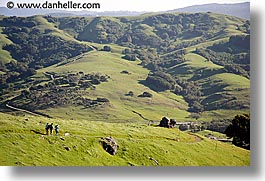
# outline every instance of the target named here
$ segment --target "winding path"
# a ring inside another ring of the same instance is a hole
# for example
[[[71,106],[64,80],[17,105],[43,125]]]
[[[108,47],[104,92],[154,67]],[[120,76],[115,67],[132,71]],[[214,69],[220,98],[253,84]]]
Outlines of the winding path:
[[[7,103],[6,106],[7,107],[14,110],[23,112],[36,116],[44,116],[45,117],[44,115],[32,112],[24,109],[18,108],[12,106]],[[45,116],[47,117],[49,116]]]
[[[143,119],[149,121],[154,121],[146,118],[140,113],[133,110],[131,111],[136,114],[142,118]]]

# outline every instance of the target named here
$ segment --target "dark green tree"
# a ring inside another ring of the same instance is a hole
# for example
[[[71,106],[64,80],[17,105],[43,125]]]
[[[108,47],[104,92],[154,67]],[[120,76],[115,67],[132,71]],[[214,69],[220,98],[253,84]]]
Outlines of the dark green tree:
[[[232,124],[228,126],[225,132],[225,133],[228,137],[233,138],[233,139],[232,143],[237,146],[247,149],[250,149],[250,114],[244,114],[242,115],[238,115],[232,120]]]
[[[137,57],[135,56],[137,55],[131,54],[127,54],[121,58],[131,61],[135,61]]]
[[[109,46],[104,46],[103,48],[103,52],[104,51],[110,52],[111,51],[111,47]]]

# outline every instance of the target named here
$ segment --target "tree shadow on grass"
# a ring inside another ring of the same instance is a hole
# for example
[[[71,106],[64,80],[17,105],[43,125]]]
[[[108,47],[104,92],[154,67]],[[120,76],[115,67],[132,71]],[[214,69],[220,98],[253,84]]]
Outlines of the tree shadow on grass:
[[[47,135],[43,133],[35,130],[30,130],[36,134],[45,135]]]
[[[161,88],[163,87],[158,87],[152,84],[150,84],[145,80],[139,80],[138,83],[143,85],[147,87],[156,92],[162,92],[166,90],[166,89]]]

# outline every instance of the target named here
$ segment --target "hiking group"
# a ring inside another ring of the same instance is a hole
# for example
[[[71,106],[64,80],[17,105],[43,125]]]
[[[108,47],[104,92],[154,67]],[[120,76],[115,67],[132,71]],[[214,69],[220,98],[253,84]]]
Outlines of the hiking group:
[[[55,135],[57,136],[59,132],[59,125],[56,125],[53,127],[53,123],[49,124],[48,122],[45,127],[46,133],[46,135],[49,135],[49,131],[51,136],[53,133],[53,128],[55,130]]]

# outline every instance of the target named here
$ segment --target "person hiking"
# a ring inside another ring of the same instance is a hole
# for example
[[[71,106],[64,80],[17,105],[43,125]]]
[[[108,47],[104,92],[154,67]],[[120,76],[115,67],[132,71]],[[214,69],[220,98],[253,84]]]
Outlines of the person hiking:
[[[53,129],[53,124],[52,122],[49,126],[50,132],[51,136],[52,135]]]
[[[55,132],[56,134],[54,135],[58,136],[59,130],[59,125],[55,125]]]
[[[48,130],[49,132],[49,123],[47,123],[45,127],[46,133],[47,136],[49,134]]]

